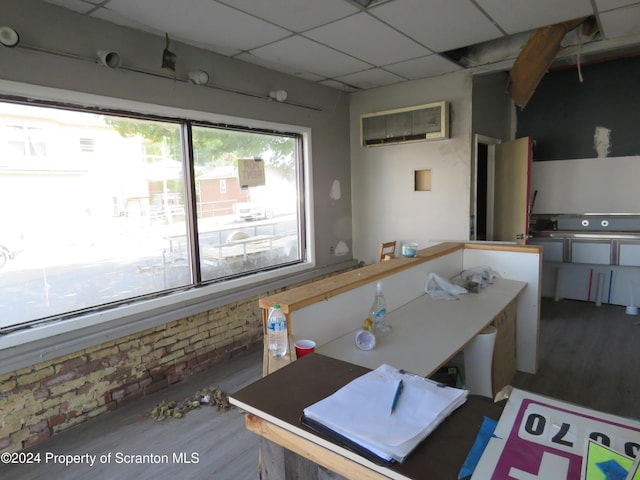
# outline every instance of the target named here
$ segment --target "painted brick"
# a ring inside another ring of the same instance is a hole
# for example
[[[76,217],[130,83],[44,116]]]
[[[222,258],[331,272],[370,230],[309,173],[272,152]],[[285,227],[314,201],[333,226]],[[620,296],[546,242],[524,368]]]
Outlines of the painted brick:
[[[63,414],[57,414],[59,415],[54,415],[50,417],[48,423],[50,427],[54,427],[58,425],[62,424],[67,420],[67,416]]]
[[[42,378],[50,376],[54,374],[54,369],[51,365],[49,367],[41,370],[37,370],[25,375],[22,375],[17,378],[17,385],[24,386],[39,382],[43,379]]]
[[[42,399],[49,398],[51,393],[48,389],[44,388],[40,388],[38,389],[33,391],[33,399],[37,401]]]
[[[43,381],[42,384],[46,387],[51,387],[62,384],[77,377],[79,375],[75,372],[67,372],[67,373],[50,377]]]
[[[65,359],[62,363],[57,363],[54,365],[56,373],[63,374],[74,371],[76,368],[81,366],[85,364],[87,360],[85,356],[79,356],[81,357],[69,358]]]
[[[91,382],[85,381],[85,383],[79,387],[76,391],[76,394],[80,396],[84,395],[88,393],[93,390],[94,384]]]
[[[168,381],[166,378],[162,380],[151,384],[144,389],[144,394],[147,395],[154,393],[161,390],[165,388],[169,385]]]
[[[181,350],[185,348],[185,347],[189,345],[189,341],[190,340],[187,339],[180,341],[168,346],[167,351],[169,352],[173,352],[177,350]]]
[[[48,429],[48,422],[44,419],[39,422],[33,425],[29,426],[29,432],[32,433],[38,433],[44,431]]]
[[[45,431],[47,432],[41,432],[37,434],[29,436],[28,438],[23,441],[23,447],[26,448],[48,439],[52,436],[50,431]]]

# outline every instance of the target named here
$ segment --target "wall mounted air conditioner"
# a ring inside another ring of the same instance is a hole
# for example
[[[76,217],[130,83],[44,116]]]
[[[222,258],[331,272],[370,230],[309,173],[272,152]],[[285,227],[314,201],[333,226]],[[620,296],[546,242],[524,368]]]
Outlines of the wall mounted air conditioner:
[[[366,146],[376,146],[421,141],[445,139],[449,138],[449,102],[442,101],[423,105],[361,115],[361,145]]]

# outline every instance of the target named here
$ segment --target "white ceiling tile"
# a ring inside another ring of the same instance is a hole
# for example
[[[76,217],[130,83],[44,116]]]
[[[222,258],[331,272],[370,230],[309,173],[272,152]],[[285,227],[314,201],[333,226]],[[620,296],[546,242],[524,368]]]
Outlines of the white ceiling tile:
[[[602,12],[622,7],[640,3],[638,0],[595,0],[598,10]]]
[[[185,43],[290,75],[349,91],[347,85],[335,77],[346,78],[363,86],[394,81],[394,75],[408,79],[424,78],[464,68],[435,53],[463,47],[475,46],[465,58],[467,68],[490,65],[508,70],[510,55],[515,55],[533,29],[592,14],[596,6],[603,35],[589,44],[590,51],[600,51],[612,57],[622,50],[628,52],[640,45],[640,0],[383,0],[366,10],[352,0],[41,0],[48,3],[123,26],[157,35],[162,43],[165,31],[173,41]],[[568,34],[565,45],[574,43]]]
[[[436,53],[474,44],[497,38],[503,34],[468,0],[395,0],[370,10],[372,14],[413,38]]]
[[[305,71],[328,77],[333,77],[371,68],[371,65],[302,37],[290,37],[283,40],[252,50],[250,53],[265,60],[281,64],[286,64],[299,71]]]
[[[185,3],[172,0],[112,0],[108,5],[109,9],[143,24],[150,25],[169,33],[171,37],[190,43],[196,42],[201,45],[208,45],[237,50],[248,50],[257,46],[283,38],[291,33],[290,32],[229,7],[210,0],[189,0],[189,7],[186,9]]]
[[[358,12],[358,8],[343,0],[271,0],[267,1],[245,0],[219,0],[223,3],[235,7],[258,17],[263,18],[275,24],[296,32],[301,32],[339,19]]]
[[[58,6],[72,10],[82,14],[86,14],[87,13],[96,7],[97,0],[90,1],[80,0],[47,0],[47,3],[53,4]]]
[[[416,79],[439,75],[456,71],[463,68],[438,54],[431,55],[394,64],[385,66],[384,69],[409,79]]]
[[[324,79],[326,77],[309,72],[294,68],[289,65],[267,60],[263,58],[253,55],[250,53],[244,52],[234,57],[234,58],[239,60],[266,68],[284,73],[308,80],[316,82]]]
[[[594,14],[590,0],[534,0],[510,0],[506,5],[504,0],[475,0],[507,33],[512,34],[534,29],[544,26],[578,18]]]
[[[367,89],[401,82],[406,79],[394,74],[378,68],[374,68],[368,70],[351,74],[338,77],[335,80],[354,86],[360,89]]]
[[[600,14],[600,19],[604,37],[611,39],[634,35],[640,35],[640,3],[632,6],[621,8]]]
[[[427,54],[428,50],[391,28],[385,25],[366,13],[360,13],[310,31],[306,32],[306,36],[346,53],[378,66]]]
[[[347,92],[353,92],[358,91],[358,89],[354,87],[335,80],[329,79],[319,82],[319,83],[328,87],[340,90]]]

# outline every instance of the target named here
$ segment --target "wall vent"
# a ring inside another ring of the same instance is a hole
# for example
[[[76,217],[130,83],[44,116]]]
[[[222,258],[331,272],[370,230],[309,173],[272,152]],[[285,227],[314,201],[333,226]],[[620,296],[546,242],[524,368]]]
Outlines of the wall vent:
[[[442,101],[423,105],[361,115],[361,145],[366,146],[376,146],[420,141],[449,139],[449,102]]]

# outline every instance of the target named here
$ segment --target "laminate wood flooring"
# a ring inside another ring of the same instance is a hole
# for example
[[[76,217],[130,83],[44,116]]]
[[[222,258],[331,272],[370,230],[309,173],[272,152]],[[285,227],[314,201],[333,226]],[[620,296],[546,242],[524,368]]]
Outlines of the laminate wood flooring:
[[[541,329],[539,347],[539,369],[535,375],[517,372],[513,382],[515,387],[574,403],[605,412],[627,417],[640,418],[640,316],[627,315],[623,306],[602,304],[599,308],[592,303],[569,300],[554,301],[545,298],[542,302]]]
[[[219,412],[215,407],[206,406],[190,411],[181,419],[154,420],[146,414],[161,401],[182,401],[204,388],[215,387],[231,394],[262,377],[262,348],[241,355],[161,391],[70,429],[26,451],[35,454],[40,453],[40,464],[0,466],[0,479],[23,480],[176,480],[198,480],[202,479],[225,480],[258,480],[258,453],[259,437],[245,429],[244,414],[237,408]],[[45,455],[96,455],[93,467],[85,461],[66,466],[51,460],[45,462]],[[130,463],[144,458],[153,463]],[[155,457],[133,457],[136,455],[146,455]]]
[[[177,479],[258,480],[258,436],[245,430],[243,413],[236,409],[222,413],[210,406],[188,412],[183,419],[154,420],[145,416],[152,407],[163,400],[181,401],[201,389],[214,386],[231,393],[259,379],[262,373],[262,349],[242,355],[162,391],[73,428],[29,450],[33,453],[67,455],[96,454],[96,463],[92,466],[85,463],[66,466],[53,463],[0,467],[0,479],[25,480],[45,479],[66,480],[172,480]],[[513,383],[515,387],[622,416],[640,417],[640,317],[626,315],[624,307],[565,300],[558,302],[543,298],[540,338],[539,371],[534,375],[518,372]],[[169,462],[152,464],[116,463],[117,452],[123,455],[168,455]],[[193,461],[192,453],[197,455],[197,463],[176,463],[173,458],[174,454]],[[110,463],[100,463],[100,455],[112,454]]]

